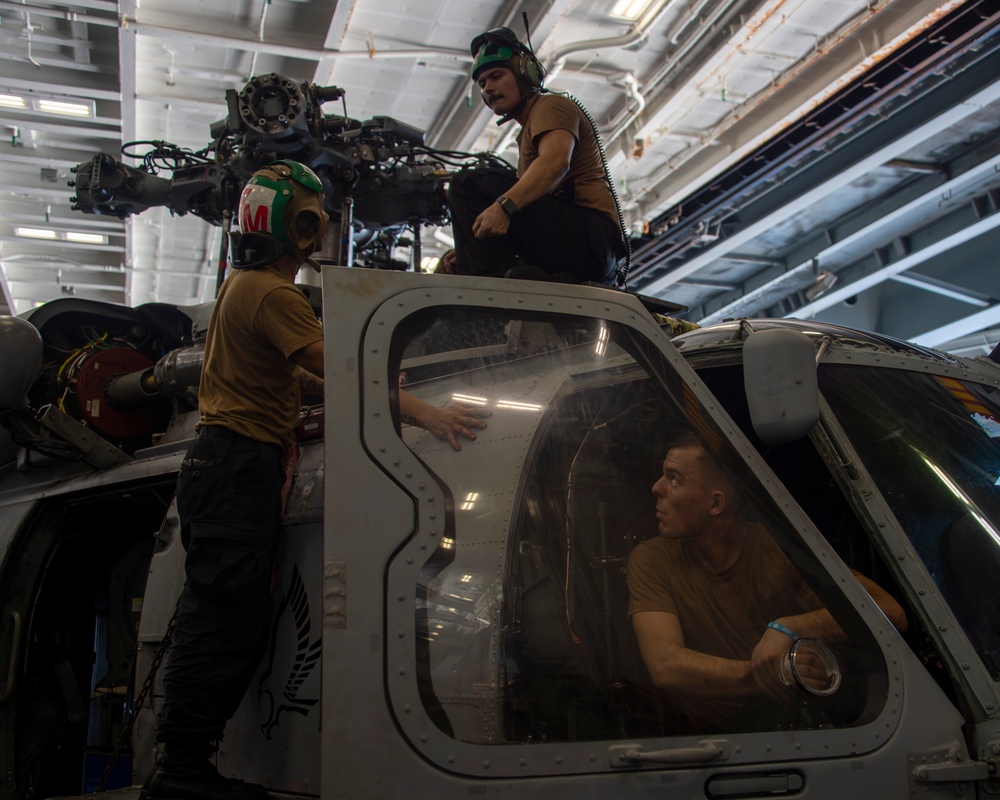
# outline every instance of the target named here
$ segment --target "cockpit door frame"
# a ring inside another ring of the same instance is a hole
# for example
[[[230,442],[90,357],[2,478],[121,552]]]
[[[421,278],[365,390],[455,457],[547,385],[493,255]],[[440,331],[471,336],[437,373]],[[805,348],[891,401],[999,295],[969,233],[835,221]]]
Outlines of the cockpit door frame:
[[[366,787],[370,794],[379,781],[417,781],[428,792],[467,794],[470,783],[549,781],[576,796],[621,791],[624,774],[635,790],[648,791],[662,767],[652,766],[626,772],[610,769],[607,750],[622,742],[574,742],[485,746],[452,740],[429,719],[416,688],[414,597],[419,553],[434,549],[446,524],[448,495],[397,435],[390,403],[389,354],[394,326],[419,308],[466,306],[601,318],[626,326],[658,352],[663,363],[683,377],[686,388],[710,412],[750,468],[763,476],[769,492],[794,523],[809,547],[843,584],[842,591],[879,640],[893,687],[878,718],[871,725],[825,733],[739,735],[733,738],[733,766],[778,763],[833,763],[837,756],[901,757],[898,749],[883,746],[902,732],[904,673],[921,685],[912,657],[866,596],[836,556],[638,301],[621,292],[583,287],[326,268],[323,275],[326,316],[327,437],[326,519],[324,536],[323,795],[335,796]],[[703,797],[705,768],[683,765],[671,770],[671,780],[680,797]],[[652,752],[688,743],[683,738],[651,740],[642,746]],[[378,751],[378,764],[394,764],[393,775],[371,768],[371,751]]]

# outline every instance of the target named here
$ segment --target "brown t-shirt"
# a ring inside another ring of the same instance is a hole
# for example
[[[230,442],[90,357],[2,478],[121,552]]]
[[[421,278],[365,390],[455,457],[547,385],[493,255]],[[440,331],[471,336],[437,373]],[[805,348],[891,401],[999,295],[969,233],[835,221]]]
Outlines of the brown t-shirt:
[[[257,441],[276,444],[285,449],[290,448],[301,405],[297,367],[288,357],[302,348],[323,339],[322,328],[303,293],[275,269],[264,267],[251,270],[234,270],[223,284],[211,317],[199,390],[200,425],[221,425]]]
[[[564,97],[554,94],[541,94],[529,111],[525,124],[517,137],[519,148],[518,175],[522,176],[538,155],[537,142],[541,135],[552,130],[567,130],[572,134],[576,142],[567,176],[551,194],[558,195],[568,185],[572,187],[571,203],[581,207],[595,209],[605,214],[615,226],[619,225],[618,217],[592,127],[576,104]]]
[[[633,551],[628,561],[627,580],[630,593],[629,616],[642,611],[668,612],[678,616],[687,649],[728,659],[749,660],[768,623],[780,617],[799,614],[819,608],[823,605],[770,535],[759,525],[749,525],[741,552],[734,565],[720,575],[708,570],[696,551],[692,540],[673,540],[660,535],[640,543]],[[698,727],[720,728],[742,707],[742,701],[676,697],[675,702]]]

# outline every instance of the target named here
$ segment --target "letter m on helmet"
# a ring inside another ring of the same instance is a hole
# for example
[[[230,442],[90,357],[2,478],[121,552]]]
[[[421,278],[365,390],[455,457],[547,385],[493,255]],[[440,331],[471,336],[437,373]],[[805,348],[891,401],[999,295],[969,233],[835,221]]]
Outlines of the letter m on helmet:
[[[254,209],[249,204],[245,204],[241,209],[240,220],[240,228],[244,233],[268,231],[269,227],[269,208],[266,206],[258,206]]]
[[[277,197],[274,189],[251,181],[245,188],[240,199],[239,216],[239,227],[243,233],[265,233],[274,234],[275,221],[273,217],[275,213],[284,211],[284,203],[279,203],[280,208],[275,208]],[[284,221],[278,218],[278,224]]]

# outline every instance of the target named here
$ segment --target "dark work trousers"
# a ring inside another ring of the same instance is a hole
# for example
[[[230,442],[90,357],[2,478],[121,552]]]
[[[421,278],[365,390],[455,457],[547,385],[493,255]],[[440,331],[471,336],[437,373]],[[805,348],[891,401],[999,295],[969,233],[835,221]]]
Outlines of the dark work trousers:
[[[472,225],[479,214],[509,190],[518,179],[513,171],[494,168],[476,168],[461,171],[451,178],[448,194],[457,254],[457,268],[460,274],[496,277],[523,277],[572,283],[591,282],[613,285],[616,268],[625,255],[620,227],[599,211],[576,206],[564,199],[549,195],[540,198],[511,216],[508,235],[477,240],[472,232]]]
[[[249,686],[267,643],[272,570],[280,519],[282,475],[280,447],[254,441],[219,426],[201,427],[183,462],[178,479],[177,502],[186,554],[186,582],[163,676],[165,702],[158,719],[157,739],[167,745],[167,757],[210,754]]]

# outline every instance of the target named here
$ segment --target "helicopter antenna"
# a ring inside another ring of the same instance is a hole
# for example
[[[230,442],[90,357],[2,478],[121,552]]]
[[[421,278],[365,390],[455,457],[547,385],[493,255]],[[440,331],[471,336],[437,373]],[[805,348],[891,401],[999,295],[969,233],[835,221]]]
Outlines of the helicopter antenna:
[[[531,42],[530,35],[530,31],[529,20],[528,15],[526,11],[522,11],[522,18],[525,31],[526,40],[530,51],[534,56],[534,50]]]

